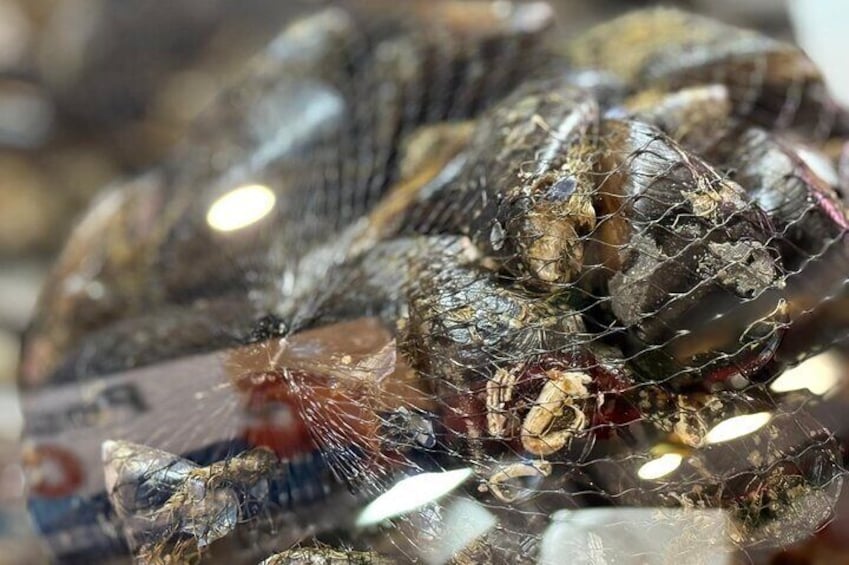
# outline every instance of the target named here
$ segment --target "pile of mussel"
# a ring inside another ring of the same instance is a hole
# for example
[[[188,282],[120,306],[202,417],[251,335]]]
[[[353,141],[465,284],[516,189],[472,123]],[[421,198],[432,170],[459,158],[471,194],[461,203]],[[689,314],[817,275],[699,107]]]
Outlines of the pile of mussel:
[[[816,65],[792,45],[669,8],[633,12],[572,38],[560,37],[545,4],[425,2],[361,13],[334,8],[294,24],[257,60],[249,78],[214,105],[168,162],[141,178],[117,187],[83,221],[58,264],[25,347],[20,382],[28,395],[169,359],[223,347],[249,350],[228,374],[235,391],[256,398],[257,391],[297,405],[312,442],[350,489],[375,492],[384,479],[428,467],[472,467],[478,486],[471,491],[500,519],[498,529],[462,553],[458,563],[531,559],[549,508],[595,503],[728,509],[735,522],[732,538],[743,546],[789,544],[828,521],[843,479],[838,442],[796,401],[771,392],[768,385],[788,367],[846,337],[849,266],[848,218],[842,195],[848,189],[849,113],[830,98]],[[222,195],[244,186],[265,188],[277,196],[269,215],[238,229],[217,230],[206,211]],[[711,434],[721,422],[738,417],[764,419],[751,433],[727,442]],[[639,466],[666,455],[678,459],[676,472],[645,478]]]

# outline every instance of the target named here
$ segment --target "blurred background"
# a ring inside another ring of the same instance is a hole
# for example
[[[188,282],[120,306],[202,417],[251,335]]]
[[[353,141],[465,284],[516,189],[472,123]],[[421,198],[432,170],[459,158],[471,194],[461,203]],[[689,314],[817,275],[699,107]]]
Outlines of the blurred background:
[[[303,0],[0,0],[0,563],[36,563],[43,560],[31,536],[20,500],[21,474],[15,462],[15,444],[21,421],[13,390],[20,336],[25,328],[45,273],[80,213],[100,188],[114,179],[134,175],[155,164],[178,138],[186,125],[224,87],[237,78],[246,58],[266,44],[291,17],[320,4]],[[849,20],[849,3],[829,0],[690,0],[669,3],[798,42],[823,66],[836,94],[849,102],[849,65],[844,64],[849,41],[844,31]],[[626,10],[654,2],[614,0],[555,0],[564,33],[569,33]],[[826,374],[825,391],[846,372],[844,365],[809,365],[804,381]]]

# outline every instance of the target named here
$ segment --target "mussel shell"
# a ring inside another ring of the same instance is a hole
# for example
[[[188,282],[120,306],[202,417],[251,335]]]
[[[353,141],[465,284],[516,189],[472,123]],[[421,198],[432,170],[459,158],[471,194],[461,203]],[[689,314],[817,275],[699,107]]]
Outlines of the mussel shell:
[[[673,9],[658,8],[630,13],[595,27],[570,43],[569,52],[572,63],[581,68],[593,68],[611,71],[637,89],[646,88],[674,89],[705,84],[721,84],[729,88],[735,116],[769,127],[799,129],[817,137],[827,137],[829,133],[846,131],[849,126],[849,116],[828,94],[820,72],[811,60],[796,46],[704,17]]]
[[[625,332],[626,352],[641,378],[652,381],[683,383],[723,381],[738,373],[749,374],[767,362],[781,335],[782,309],[780,298],[783,276],[777,253],[769,247],[774,234],[767,217],[747,200],[744,191],[653,127],[639,122],[605,120],[600,127],[604,148],[597,172],[601,180],[595,200],[600,220],[589,245],[586,283],[594,293],[611,297],[603,309],[610,317],[609,328]]]
[[[786,142],[763,129],[751,128],[734,138],[734,147],[728,156],[717,156],[716,160],[731,171],[731,176],[766,213],[783,240],[780,248],[785,266],[790,272],[802,267],[803,263],[813,257],[823,254],[834,240],[842,238],[849,225],[843,205],[833,188],[811,169],[797,152]]]
[[[814,172],[788,143],[763,130],[754,128],[746,131],[734,139],[734,149],[720,159],[731,172],[733,177],[768,215],[776,230],[776,244],[787,272],[786,291],[791,325],[779,351],[779,357],[786,362],[794,362],[846,336],[847,277],[849,273],[849,220],[843,203],[832,187]]]
[[[613,109],[634,119],[654,125],[688,150],[698,154],[702,154],[716,145],[728,132],[732,127],[731,115],[732,109],[728,89],[722,84],[711,84],[684,88],[671,92],[659,90],[648,90],[637,94],[625,100],[622,107]]]
[[[599,115],[598,105],[591,92],[572,85],[562,78],[530,81],[493,108],[480,119],[466,153],[462,169],[456,177],[411,211],[406,229],[422,233],[465,233],[488,256],[496,260],[501,269],[530,286],[546,288],[566,286],[577,274],[582,266],[583,246],[580,238],[595,226],[595,215],[591,205],[593,150],[592,144]]]
[[[411,357],[417,361],[416,367],[425,375],[443,380],[458,386],[485,382],[499,365],[520,364],[537,356],[567,350],[588,339],[580,316],[561,300],[534,296],[519,288],[506,287],[498,282],[493,274],[472,266],[462,266],[449,256],[414,269],[413,280],[418,281],[409,292],[409,316],[406,345]]]

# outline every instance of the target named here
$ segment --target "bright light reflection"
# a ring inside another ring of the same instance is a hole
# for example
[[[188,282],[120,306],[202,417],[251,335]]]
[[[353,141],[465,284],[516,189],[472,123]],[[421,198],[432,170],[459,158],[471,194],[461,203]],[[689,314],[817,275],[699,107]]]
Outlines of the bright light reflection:
[[[644,480],[652,480],[661,478],[675,471],[681,464],[683,460],[683,455],[676,453],[667,453],[644,464],[637,472],[638,477]]]
[[[787,392],[795,390],[807,389],[812,393],[818,395],[824,395],[837,385],[841,375],[842,367],[840,362],[834,354],[824,353],[811,358],[793,368],[786,371],[777,379],[773,382],[770,388],[776,392]]]
[[[247,185],[235,189],[219,197],[210,207],[207,214],[207,222],[213,229],[226,232],[241,229],[255,223],[267,215],[273,209],[276,199],[274,192],[266,186],[260,185]]]
[[[706,435],[704,439],[705,443],[712,444],[729,441],[755,432],[767,424],[770,420],[772,416],[770,412],[761,412],[752,414],[733,417],[721,422],[711,429]]]
[[[356,524],[360,526],[368,526],[376,524],[393,517],[404,514],[436,500],[454,490],[472,474],[472,469],[465,468],[438,473],[424,473],[403,479],[365,508],[357,519]]]

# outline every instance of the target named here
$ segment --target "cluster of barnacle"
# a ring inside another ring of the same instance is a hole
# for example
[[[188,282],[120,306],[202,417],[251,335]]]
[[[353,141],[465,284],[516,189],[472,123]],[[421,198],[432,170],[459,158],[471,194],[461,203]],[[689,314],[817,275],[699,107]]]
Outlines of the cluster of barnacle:
[[[740,519],[739,541],[791,541],[827,519],[840,485],[839,451],[831,436],[797,407],[782,415],[767,384],[792,363],[839,338],[848,325],[842,310],[849,264],[846,211],[837,190],[845,185],[849,116],[829,98],[818,70],[796,47],[672,9],[634,12],[565,42],[552,33],[544,5],[444,3],[412,10],[399,34],[377,39],[356,59],[336,47],[362,31],[336,9],[295,25],[272,50],[276,58],[258,82],[227,98],[171,164],[177,172],[148,177],[154,190],[130,190],[101,225],[85,225],[60,264],[56,279],[90,276],[89,258],[103,231],[114,232],[99,269],[109,301],[67,299],[67,284],[49,287],[24,358],[24,382],[36,387],[50,371],[82,378],[173,354],[219,337],[221,324],[195,324],[189,339],[145,310],[152,303],[165,315],[229,317],[234,294],[272,280],[274,317],[262,338],[283,337],[283,351],[252,346],[274,366],[260,376],[232,374],[235,391],[297,398],[314,442],[350,486],[380,488],[381,480],[427,464],[470,466],[479,476],[479,493],[506,524],[457,556],[469,563],[528,557],[545,519],[525,505],[534,495],[584,489],[626,504],[726,507]],[[179,538],[218,539],[233,528],[240,510],[227,502],[227,489],[250,490],[259,482],[245,453],[230,466],[186,467],[163,507],[141,517]],[[301,191],[285,185],[286,205],[278,207],[275,226],[243,240],[217,238],[186,203],[200,199],[191,191],[220,177],[230,181],[245,172],[307,183]],[[263,88],[283,97],[294,131],[252,123],[272,138],[240,145],[242,130],[204,140],[204,133],[241,124],[238,105],[264,102]],[[729,444],[710,445],[709,432],[724,419],[770,413],[760,433]],[[667,453],[690,460],[675,479],[640,483],[634,465]],[[276,562],[379,558],[369,553],[295,550],[280,555]],[[138,257],[126,251],[136,233],[122,219],[137,200],[154,209],[137,222],[146,234]],[[191,507],[201,505],[229,518],[219,531],[198,530]],[[344,342],[354,345],[335,356],[315,353]],[[77,355],[71,348],[89,330],[93,336]],[[202,314],[185,305],[197,294],[203,299]],[[382,460],[352,462],[351,451]],[[137,316],[137,324],[107,324]]]

